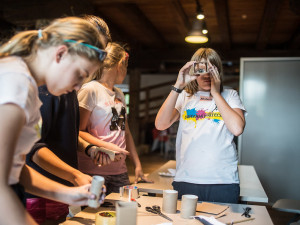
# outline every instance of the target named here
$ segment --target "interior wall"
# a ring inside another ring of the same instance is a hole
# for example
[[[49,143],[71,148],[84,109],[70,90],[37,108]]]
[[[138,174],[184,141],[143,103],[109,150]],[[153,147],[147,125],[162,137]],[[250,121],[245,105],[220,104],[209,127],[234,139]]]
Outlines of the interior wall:
[[[141,76],[140,87],[142,88],[151,86],[171,81],[174,81],[174,85],[175,83],[177,78],[177,74],[144,74],[142,75]],[[157,109],[155,109],[149,110],[149,114],[152,115],[157,113],[159,107],[163,104],[164,101],[167,97],[170,92],[171,88],[171,86],[164,86],[166,87],[161,87],[150,90],[150,96],[153,97],[161,96],[163,97],[159,99],[150,103],[149,107],[156,107]],[[140,92],[140,100],[145,100],[146,96],[146,92]],[[123,84],[128,84],[128,80],[130,75],[130,73],[128,77],[127,75],[124,81]],[[141,110],[145,108],[145,104],[140,104],[139,108],[141,109]],[[141,112],[139,116],[144,116],[145,112]]]
[[[269,202],[273,203],[278,199],[283,198],[300,199],[300,141],[300,121],[298,117],[300,110],[300,58],[241,58],[240,95],[248,113],[246,120],[246,127],[243,134],[239,139],[239,150],[240,164],[254,166],[262,184],[269,198]]]

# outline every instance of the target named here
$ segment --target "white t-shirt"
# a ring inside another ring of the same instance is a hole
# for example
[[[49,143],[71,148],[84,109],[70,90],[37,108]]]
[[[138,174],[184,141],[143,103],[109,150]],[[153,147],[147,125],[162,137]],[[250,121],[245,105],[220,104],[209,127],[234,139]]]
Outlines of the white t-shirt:
[[[118,88],[114,87],[114,92],[108,89],[97,81],[92,81],[83,85],[78,94],[79,106],[88,110],[91,111],[91,115],[87,125],[87,129],[90,134],[104,141],[116,144],[121,148],[126,149],[125,129],[124,131],[118,125],[116,130],[110,130],[111,122],[113,116],[112,109],[113,106],[116,110],[119,117],[121,112],[122,107],[126,107],[125,98],[123,92]],[[115,175],[127,172],[126,164],[124,159],[117,162],[113,162],[105,167],[98,167],[93,164],[90,158],[83,153],[78,151],[78,162],[80,170],[86,173],[92,174],[111,175]]]
[[[26,117],[26,122],[22,129],[18,140],[17,141],[16,147],[13,159],[13,163],[9,178],[9,183],[10,185],[18,183],[21,170],[25,163],[26,154],[30,151],[34,143],[40,139],[40,130],[38,124],[41,118],[39,109],[42,104],[38,96],[38,87],[29,70],[25,62],[19,57],[8,57],[0,59],[0,105],[10,103],[18,105],[19,107],[23,109]]]
[[[176,174],[174,180],[180,182],[185,182],[197,184],[224,184],[239,183],[237,167],[238,158],[237,157],[236,147],[233,141],[234,136],[227,128],[220,113],[219,112],[214,101],[209,92],[199,91],[189,98],[189,94],[184,91],[178,97],[175,107],[180,114],[180,120],[176,142]],[[231,89],[225,89],[221,94],[231,108],[239,108],[246,111],[236,91]]]

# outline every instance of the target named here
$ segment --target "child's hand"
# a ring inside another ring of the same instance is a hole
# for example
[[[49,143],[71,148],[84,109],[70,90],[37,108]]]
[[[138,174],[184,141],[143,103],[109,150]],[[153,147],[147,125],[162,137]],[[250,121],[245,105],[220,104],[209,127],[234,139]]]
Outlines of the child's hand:
[[[221,83],[220,75],[216,66],[212,65],[208,60],[208,64],[209,68],[208,70],[210,74],[211,82],[211,91],[210,91],[212,96],[214,96],[214,94],[219,93],[220,93],[220,89]]]
[[[194,76],[190,75],[190,72],[189,72],[192,66],[194,65],[195,61],[189,61],[191,62],[187,62],[180,70],[178,74],[178,77],[175,85],[173,85],[177,88],[182,89],[190,82],[196,79],[197,77],[198,76]]]

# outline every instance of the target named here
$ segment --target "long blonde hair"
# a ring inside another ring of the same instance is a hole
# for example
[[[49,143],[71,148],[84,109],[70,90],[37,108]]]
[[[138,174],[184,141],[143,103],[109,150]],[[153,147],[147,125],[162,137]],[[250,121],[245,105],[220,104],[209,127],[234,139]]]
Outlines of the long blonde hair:
[[[10,40],[0,47],[0,58],[8,56],[15,56],[26,57],[34,55],[39,48],[43,48],[45,49],[53,46],[64,45],[68,46],[70,54],[76,54],[86,56],[88,59],[93,60],[99,59],[99,53],[94,49],[81,44],[79,43],[84,43],[95,47],[101,49],[105,48],[104,40],[103,36],[98,31],[92,24],[85,20],[77,17],[67,17],[63,18],[54,20],[51,24],[42,30],[36,30],[24,31],[17,34],[10,39]],[[64,40],[73,40],[73,42],[67,42]]]
[[[89,78],[86,82],[93,80],[100,80],[102,73],[104,69],[109,69],[114,67],[115,66],[123,60],[122,64],[123,63],[127,63],[125,61],[126,51],[124,47],[123,48],[120,44],[113,42],[109,42],[105,50],[107,51],[107,55],[100,69],[91,76]]]
[[[194,54],[191,59],[191,61],[201,61],[201,59],[209,60],[211,63],[212,64],[217,67],[221,81],[220,91],[222,92],[223,90],[223,71],[222,62],[220,57],[215,50],[214,50],[210,48],[199,48]],[[195,94],[198,90],[198,85],[197,80],[195,80],[191,82],[185,87],[185,91],[191,95]]]

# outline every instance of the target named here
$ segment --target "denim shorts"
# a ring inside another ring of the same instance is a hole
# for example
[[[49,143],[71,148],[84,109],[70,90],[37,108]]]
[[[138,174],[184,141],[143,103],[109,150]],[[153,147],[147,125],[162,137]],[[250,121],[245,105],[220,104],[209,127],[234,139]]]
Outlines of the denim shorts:
[[[187,194],[197,195],[198,197],[198,201],[218,202],[223,203],[239,203],[240,188],[239,184],[196,184],[184,182],[178,182],[174,181],[172,184],[174,189],[178,191],[178,199],[181,199],[182,195]]]

